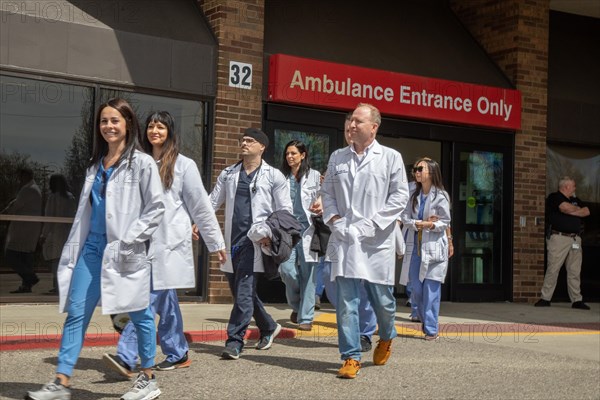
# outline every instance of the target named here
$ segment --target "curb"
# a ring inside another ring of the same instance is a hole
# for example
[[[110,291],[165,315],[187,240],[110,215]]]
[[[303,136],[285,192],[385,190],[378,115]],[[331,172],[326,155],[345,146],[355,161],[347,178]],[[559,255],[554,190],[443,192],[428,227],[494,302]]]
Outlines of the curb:
[[[439,329],[440,336],[454,338],[458,337],[462,334],[472,335],[479,334],[494,336],[514,335],[559,334],[600,334],[600,323],[596,322],[586,323],[534,323],[528,324],[522,323],[486,322],[478,323],[446,323],[440,324]],[[0,352],[9,351],[59,348],[63,335],[59,333],[52,334],[35,334],[15,336],[0,336]],[[227,330],[184,331],[188,343],[213,342],[224,342],[227,337]],[[84,342],[84,347],[116,346],[120,337],[117,332],[92,334],[87,333]],[[396,325],[399,335],[405,335],[412,336],[420,334],[421,328],[419,323],[401,323]],[[299,336],[330,336],[334,331],[330,328],[326,328],[326,333],[318,330],[324,326],[315,325],[317,329],[312,332],[304,332]],[[299,337],[298,330],[284,327],[277,338],[288,339]],[[259,331],[256,327],[247,330],[245,339],[254,340],[259,339]]]
[[[14,337],[10,336],[0,337],[0,352],[5,351],[30,350],[39,349],[54,349],[60,347],[62,337],[61,333],[52,335],[25,335]],[[225,341],[227,337],[227,330],[206,330],[204,331],[185,331],[184,333],[188,343]],[[86,334],[83,347],[116,346],[121,336],[116,332],[105,334]],[[296,329],[283,328],[277,337],[281,339],[289,339],[294,338],[298,335]],[[258,329],[255,328],[247,330],[245,339],[255,340],[259,338],[260,334]]]

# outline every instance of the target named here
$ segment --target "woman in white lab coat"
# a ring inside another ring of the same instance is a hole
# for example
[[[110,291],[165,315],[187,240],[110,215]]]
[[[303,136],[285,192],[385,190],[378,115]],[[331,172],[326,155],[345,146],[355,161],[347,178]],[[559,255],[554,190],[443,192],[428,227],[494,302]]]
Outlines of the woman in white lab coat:
[[[157,111],[148,116],[142,142],[142,148],[156,160],[165,192],[164,200],[165,206],[164,218],[153,236],[154,257],[152,261],[152,278],[151,309],[160,317],[158,323],[158,334],[162,351],[166,355],[166,359],[155,367],[159,370],[170,370],[188,367],[192,363],[187,354],[189,347],[183,331],[183,321],[175,289],[195,287],[196,272],[192,244],[192,223],[196,223],[209,252],[216,252],[222,264],[226,258],[224,240],[214,211],[210,202],[195,162],[179,153],[179,139],[173,118],[167,111]],[[116,356],[105,354],[104,359],[108,366],[125,376],[129,376],[137,363],[138,353],[134,324],[128,323],[120,337]]]
[[[55,380],[43,386],[41,390],[27,393],[30,399],[57,399],[70,398],[70,378],[82,347],[86,330],[96,306],[101,299],[103,314],[128,312],[137,329],[142,369],[131,391],[124,395],[122,399],[132,399],[141,394],[153,398],[161,394],[152,371],[156,347],[154,317],[149,307],[151,266],[148,251],[150,239],[159,224],[164,214],[163,191],[158,170],[153,158],[139,150],[139,125],[132,107],[124,99],[112,99],[99,107],[96,120],[96,131],[93,137],[93,152],[73,225],[59,262],[58,277],[61,312],[68,312],[64,327]]]
[[[286,286],[286,295],[288,303],[292,308],[291,321],[299,324],[297,329],[309,331],[312,329],[312,322],[314,317],[315,299],[315,289],[316,279],[314,271],[318,258],[318,254],[310,250],[310,244],[314,230],[309,209],[317,197],[320,187],[320,173],[310,168],[307,146],[302,142],[295,139],[286,144],[283,156],[281,170],[288,180],[290,187],[290,196],[293,207],[293,213],[304,228],[302,240],[292,251],[290,258],[279,266],[279,272],[282,280]]]
[[[410,281],[412,293],[410,298],[416,309],[419,319],[423,324],[423,330],[426,340],[435,340],[438,336],[438,322],[441,292],[441,285],[445,280],[448,264],[448,238],[446,232],[451,220],[449,194],[444,190],[439,163],[429,158],[422,158],[414,164],[413,172],[416,183],[412,188],[408,206],[401,216],[404,228],[408,232],[406,236],[406,250],[403,260],[400,283],[405,285]]]

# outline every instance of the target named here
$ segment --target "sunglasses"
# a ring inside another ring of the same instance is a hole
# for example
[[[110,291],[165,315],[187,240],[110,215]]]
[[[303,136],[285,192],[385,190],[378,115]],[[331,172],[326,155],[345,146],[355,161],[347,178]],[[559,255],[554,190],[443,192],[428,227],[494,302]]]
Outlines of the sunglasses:
[[[424,167],[423,166],[419,166],[417,167],[413,167],[412,172],[414,173],[419,172],[423,172]]]

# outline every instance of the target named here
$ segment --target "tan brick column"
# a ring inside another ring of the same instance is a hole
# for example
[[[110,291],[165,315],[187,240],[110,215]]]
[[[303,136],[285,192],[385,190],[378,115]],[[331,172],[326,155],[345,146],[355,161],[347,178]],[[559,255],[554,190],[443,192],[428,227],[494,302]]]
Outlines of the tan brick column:
[[[199,0],[199,4],[209,22],[218,41],[217,95],[214,112],[214,146],[213,150],[214,160],[212,186],[223,169],[239,160],[239,150],[238,141],[244,129],[251,127],[261,127],[264,25],[264,0]],[[219,271],[218,264],[213,257],[210,264],[207,301],[211,303],[220,303],[231,302],[229,287],[223,273]],[[250,90],[229,87],[229,69],[230,61],[252,64],[253,69],[252,86]],[[222,210],[218,215],[222,228],[224,219]]]
[[[514,160],[514,209],[513,222],[514,226],[513,251],[513,302],[530,302],[539,297],[544,274],[544,228],[543,224],[545,197],[546,171],[547,104],[549,0],[531,0],[526,2],[519,0],[451,0],[451,6],[461,21],[522,94],[522,129],[516,132]],[[520,227],[519,221],[520,216],[526,216],[526,227]],[[535,226],[535,216],[540,218],[540,225]]]

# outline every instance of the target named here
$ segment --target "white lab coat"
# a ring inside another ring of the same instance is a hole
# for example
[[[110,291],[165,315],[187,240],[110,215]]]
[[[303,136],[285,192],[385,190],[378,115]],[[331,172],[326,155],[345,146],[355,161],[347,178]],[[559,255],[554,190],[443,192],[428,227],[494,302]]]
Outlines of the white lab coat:
[[[292,207],[288,182],[280,171],[272,167],[263,160],[260,167],[250,185],[252,220],[252,224],[258,224],[266,220],[275,210],[286,210],[292,214]],[[225,203],[225,243],[228,253],[231,248],[231,241],[232,219],[236,192],[242,163],[240,162],[223,170],[217,179],[215,186],[209,197],[215,212]],[[262,252],[259,245],[254,243],[254,272],[264,272],[264,266],[262,260]],[[226,263],[221,265],[221,271],[233,273],[232,258],[228,257]]]
[[[158,228],[152,237],[154,253],[152,264],[153,289],[158,290],[194,287],[196,275],[192,247],[192,221],[196,223],[209,252],[214,252],[225,248],[224,239],[214,211],[212,207],[196,164],[193,160],[179,154],[175,162],[173,182],[171,187],[164,195],[165,209],[164,217]]]
[[[428,220],[429,216],[436,215],[440,219],[434,223],[434,227],[430,230],[423,230],[421,248],[421,263],[419,275],[420,282],[427,279],[444,282],[448,265],[448,239],[446,235],[446,230],[451,221],[449,195],[445,191],[432,187],[425,201],[423,221]],[[409,202],[401,217],[403,224],[403,231],[406,237],[406,251],[403,260],[399,284],[405,285],[408,283],[410,264],[415,243],[414,234],[417,230],[415,223],[418,219],[418,212],[421,200],[418,196],[415,210]]]
[[[164,213],[163,188],[155,161],[148,155],[136,150],[130,164],[128,158],[117,166],[110,177],[106,187],[106,225],[107,245],[103,255],[101,277],[101,302],[103,314],[115,314],[140,310],[149,306],[152,247],[147,253],[147,245],[162,219]],[[90,230],[92,208],[89,200],[94,180],[98,170],[98,164],[87,169],[85,180],[74,221],[67,242],[64,247],[58,266],[59,307],[60,313],[66,310],[72,274]]]
[[[318,252],[311,251],[310,246],[315,229],[311,217],[312,213],[308,210],[317,197],[320,189],[320,173],[310,168],[308,176],[303,175],[300,182],[301,190],[301,202],[308,221],[310,225],[304,232],[302,238],[302,245],[306,263],[307,262],[318,262],[319,260]]]
[[[336,151],[331,155],[324,183],[321,191],[324,210],[323,217],[327,223],[336,214],[343,217],[330,226],[332,231],[328,246],[327,253],[332,263],[331,272],[331,279],[341,276],[348,278],[363,279],[373,283],[394,285],[395,263],[395,226],[408,201],[408,185],[402,157],[398,152],[374,141],[357,169],[352,171],[352,161],[355,154],[349,146]]]

